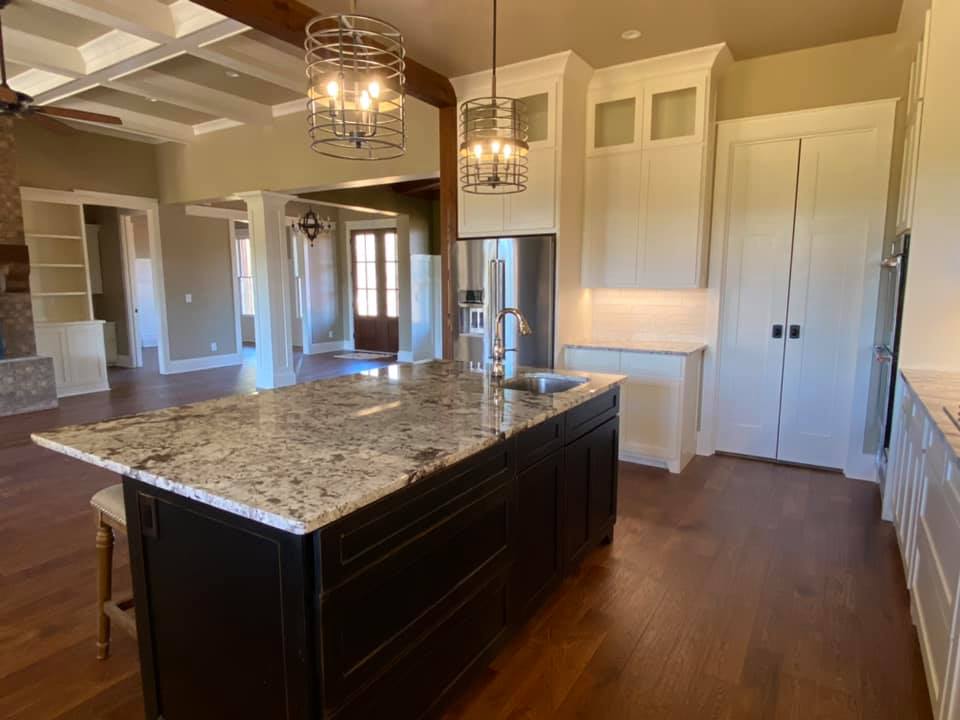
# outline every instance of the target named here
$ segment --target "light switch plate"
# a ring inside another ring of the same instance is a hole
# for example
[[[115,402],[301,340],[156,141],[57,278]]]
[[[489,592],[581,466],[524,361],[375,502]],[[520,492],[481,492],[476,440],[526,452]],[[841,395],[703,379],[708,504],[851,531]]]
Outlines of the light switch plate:
[[[186,295],[185,293],[185,302],[189,304],[190,303],[192,303],[192,295],[191,293],[187,293]]]
[[[217,342],[211,342],[210,345],[210,349],[215,352],[218,350],[218,346]]]

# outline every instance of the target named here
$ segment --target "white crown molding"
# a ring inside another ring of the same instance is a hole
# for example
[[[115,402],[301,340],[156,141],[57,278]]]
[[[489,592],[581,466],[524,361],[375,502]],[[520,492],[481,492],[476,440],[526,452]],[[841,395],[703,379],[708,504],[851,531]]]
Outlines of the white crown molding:
[[[241,126],[245,123],[227,118],[217,118],[219,119],[209,121],[192,126],[194,135],[197,136],[209,133]]]
[[[720,68],[733,60],[725,43],[711,45],[602,68],[594,71],[590,84],[591,89],[631,82],[639,82],[651,76],[660,76],[699,70],[707,71]]]
[[[43,70],[31,68],[10,78],[10,84],[14,89],[34,97],[70,81],[72,78],[64,75]]]
[[[87,101],[80,98],[71,98],[58,104],[63,107],[97,113],[119,116],[123,122],[123,126],[113,126],[113,130],[141,135],[160,140],[187,143],[194,138],[193,128],[189,125],[168,120],[103,103]]]
[[[571,57],[577,55],[571,50],[561,52],[508,65],[497,67],[498,83],[510,84],[509,83],[562,75]],[[489,89],[492,74],[490,69],[452,78],[450,81],[459,97],[465,97],[475,95],[484,88]]]

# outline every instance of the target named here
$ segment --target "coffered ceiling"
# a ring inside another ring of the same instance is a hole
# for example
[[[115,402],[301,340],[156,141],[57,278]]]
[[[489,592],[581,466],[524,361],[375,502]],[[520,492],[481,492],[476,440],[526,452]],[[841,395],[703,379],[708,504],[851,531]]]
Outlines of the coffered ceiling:
[[[76,124],[86,129],[152,142],[188,142],[203,134],[244,123],[269,124],[277,116],[304,111],[304,78],[301,51],[186,0],[14,0],[3,12],[8,67],[13,87],[34,96],[39,104],[50,103],[122,117],[123,129]],[[500,0],[499,62],[510,63],[573,48],[595,68],[725,41],[737,60],[896,31],[901,0],[552,0]],[[449,77],[489,68],[491,0],[359,0],[358,12],[379,16],[397,25],[405,35],[410,56]],[[347,0],[305,0],[317,11],[343,11],[349,7]],[[640,39],[621,40],[622,31],[639,29]]]

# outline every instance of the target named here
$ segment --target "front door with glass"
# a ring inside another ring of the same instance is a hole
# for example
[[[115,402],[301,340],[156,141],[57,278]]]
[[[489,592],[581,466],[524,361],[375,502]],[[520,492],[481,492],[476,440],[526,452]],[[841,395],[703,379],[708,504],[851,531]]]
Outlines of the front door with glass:
[[[399,308],[399,262],[397,234],[394,229],[372,230],[356,230],[351,233],[351,244],[354,310],[354,340],[356,349],[394,353],[398,352]]]

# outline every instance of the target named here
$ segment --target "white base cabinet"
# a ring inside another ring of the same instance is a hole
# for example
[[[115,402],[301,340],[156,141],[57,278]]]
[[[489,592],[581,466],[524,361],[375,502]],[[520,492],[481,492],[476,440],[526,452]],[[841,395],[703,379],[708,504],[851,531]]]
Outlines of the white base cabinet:
[[[109,390],[107,370],[103,320],[60,323],[36,323],[37,355],[53,357],[57,393],[59,397]]]
[[[622,389],[620,443],[620,460],[668,468],[672,473],[679,473],[696,454],[699,384],[702,352],[685,355],[651,353],[635,351],[582,348],[566,348],[565,363],[567,368],[589,372],[620,373],[628,378]]]
[[[957,596],[960,589],[960,467],[956,456],[931,413],[940,413],[943,409],[925,404],[901,377],[898,382],[899,391],[894,432],[891,442],[885,505],[891,512],[903,561],[907,585],[911,594],[911,615],[916,626],[935,720],[958,720],[958,664],[958,609]]]

